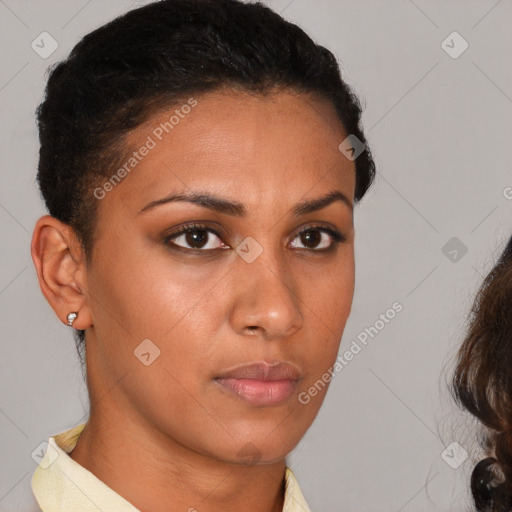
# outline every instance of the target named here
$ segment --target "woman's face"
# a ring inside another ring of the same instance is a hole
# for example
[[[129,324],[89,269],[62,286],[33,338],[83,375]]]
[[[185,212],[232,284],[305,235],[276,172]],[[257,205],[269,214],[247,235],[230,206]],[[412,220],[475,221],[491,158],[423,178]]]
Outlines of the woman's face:
[[[268,463],[283,459],[297,444],[315,418],[327,390],[325,382],[312,393],[307,391],[334,364],[354,293],[354,236],[352,204],[354,199],[355,165],[337,149],[347,135],[332,106],[309,96],[284,92],[255,97],[232,91],[209,93],[159,113],[129,135],[130,156],[118,166],[126,170],[96,192],[98,199],[96,239],[86,276],[87,306],[93,321],[87,332],[88,377],[93,413],[116,415],[148,432],[170,439],[195,452],[223,461]],[[201,225],[182,234],[177,231],[193,223]],[[333,199],[313,207],[317,201],[328,196]],[[344,241],[338,243],[331,232],[339,233]],[[193,196],[203,198],[195,202],[185,199]],[[254,362],[254,367],[236,368]]]

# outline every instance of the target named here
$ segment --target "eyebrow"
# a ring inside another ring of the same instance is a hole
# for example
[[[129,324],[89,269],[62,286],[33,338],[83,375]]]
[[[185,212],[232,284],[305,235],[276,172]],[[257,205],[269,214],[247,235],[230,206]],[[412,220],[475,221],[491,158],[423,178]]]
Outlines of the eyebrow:
[[[138,215],[139,215],[158,206],[174,202],[188,202],[211,210],[220,213],[234,216],[243,217],[247,216],[247,211],[244,205],[239,202],[233,201],[206,193],[200,192],[192,192],[185,194],[181,193],[173,194],[151,202],[144,206]],[[291,213],[296,216],[308,214],[322,209],[337,201],[344,203],[352,210],[353,206],[350,200],[340,191],[334,190],[318,198],[306,200],[297,204],[292,208]]]

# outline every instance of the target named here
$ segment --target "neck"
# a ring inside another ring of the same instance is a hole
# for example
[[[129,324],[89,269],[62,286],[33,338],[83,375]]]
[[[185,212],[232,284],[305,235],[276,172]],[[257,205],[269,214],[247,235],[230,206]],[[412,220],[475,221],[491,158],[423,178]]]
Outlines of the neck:
[[[222,461],[191,450],[164,434],[126,415],[117,414],[116,404],[101,402],[101,409],[91,409],[90,418],[70,456],[75,461],[91,472],[113,490],[141,511],[162,512],[172,510],[181,510],[193,512],[282,512],[284,493],[285,460],[272,464],[249,466]]]

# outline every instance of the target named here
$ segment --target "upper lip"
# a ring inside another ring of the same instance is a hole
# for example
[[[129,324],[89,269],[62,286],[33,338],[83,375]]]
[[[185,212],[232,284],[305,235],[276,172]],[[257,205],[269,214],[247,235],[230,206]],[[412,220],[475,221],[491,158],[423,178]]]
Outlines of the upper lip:
[[[254,362],[242,364],[230,368],[221,373],[216,379],[238,378],[239,379],[252,379],[266,381],[289,380],[300,380],[302,376],[300,370],[292,363],[281,361],[275,362],[258,361]]]

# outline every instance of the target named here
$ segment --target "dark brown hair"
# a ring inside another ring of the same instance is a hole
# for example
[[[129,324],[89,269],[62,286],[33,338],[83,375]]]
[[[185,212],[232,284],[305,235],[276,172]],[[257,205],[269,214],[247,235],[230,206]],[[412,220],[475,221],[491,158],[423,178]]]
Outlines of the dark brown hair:
[[[451,392],[457,403],[468,411],[480,421],[484,430],[482,445],[487,456],[474,467],[471,477],[471,490],[476,510],[480,512],[507,512],[512,510],[512,237],[495,266],[486,277],[477,294],[470,314],[467,334],[457,354],[457,362],[451,385]]]

